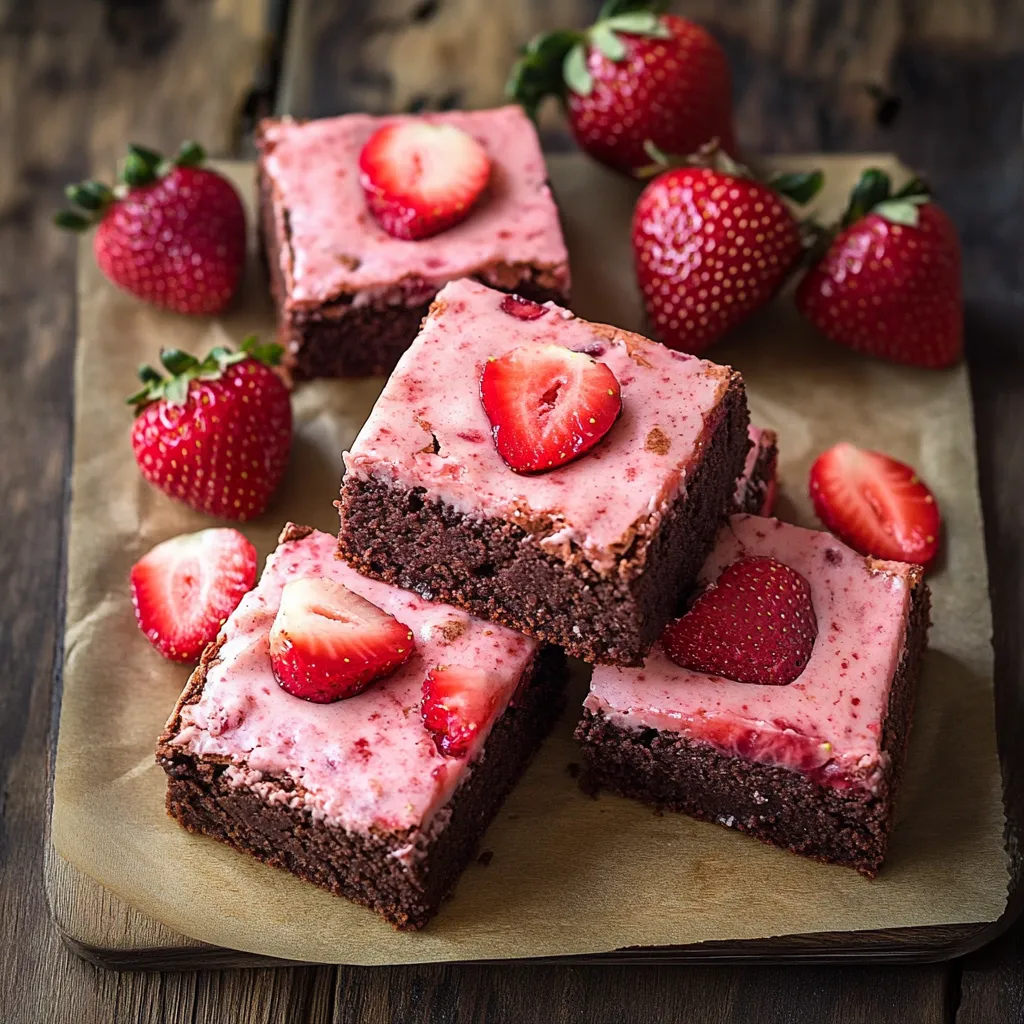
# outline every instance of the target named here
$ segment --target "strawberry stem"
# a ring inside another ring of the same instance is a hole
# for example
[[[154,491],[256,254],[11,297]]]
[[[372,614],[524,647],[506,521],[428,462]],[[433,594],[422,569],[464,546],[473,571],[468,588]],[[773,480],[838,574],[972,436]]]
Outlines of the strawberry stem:
[[[916,176],[908,181],[902,188],[895,193],[893,198],[899,199],[906,198],[926,197],[930,198],[931,194],[931,188],[920,178]]]
[[[526,44],[520,57],[513,66],[506,87],[506,94],[512,99],[520,103],[531,118],[535,119],[540,104],[547,95],[554,95],[564,99],[565,82],[564,66],[569,54],[584,38],[581,32],[570,30],[561,30],[555,32],[537,35]]]
[[[764,181],[748,167],[735,160],[721,148],[719,140],[714,138],[700,148],[696,153],[682,157],[665,153],[649,139],[644,141],[644,148],[653,163],[636,169],[634,175],[641,178],[649,178],[675,167],[685,166],[711,169],[733,177],[760,180],[780,194],[802,205],[810,201],[820,190],[824,182],[824,175],[822,171],[779,173]]]
[[[162,154],[157,151],[135,143],[130,143],[128,149],[129,155],[137,158],[154,169],[162,163],[163,159]]]
[[[205,160],[206,156],[204,148],[198,143],[192,140],[187,140],[181,144],[177,155],[173,163],[179,167],[194,167],[199,165]]]
[[[142,146],[131,144],[128,149],[128,153],[123,162],[121,172],[121,180],[131,188],[143,187],[156,180],[163,158],[159,153]]]
[[[90,212],[97,212],[103,210],[113,199],[113,194],[109,188],[101,183],[96,181],[87,180],[81,183],[68,185],[65,189],[65,195],[72,204]]]
[[[799,204],[803,205],[810,201],[820,190],[824,183],[824,173],[819,169],[809,172],[795,172],[775,174],[766,183],[780,194]]]
[[[270,367],[274,367],[280,364],[284,351],[283,347],[275,342],[260,343],[256,335],[250,335],[243,342],[242,349],[244,353]]]
[[[111,189],[104,184],[94,180],[87,180],[80,183],[67,185],[64,193],[75,209],[58,211],[53,218],[55,225],[63,229],[82,232],[98,223],[115,197]]]
[[[593,79],[587,67],[586,44],[582,39],[574,45],[568,52],[563,60],[562,73],[564,82],[572,92],[582,96],[588,96],[593,90]]]
[[[193,356],[178,349],[162,349],[160,356],[161,365],[173,376],[181,374],[199,366],[199,361]]]
[[[851,192],[848,206],[842,220],[842,226],[846,227],[865,216],[879,203],[889,198],[891,190],[891,180],[886,173],[876,168],[870,168],[865,170]]]
[[[748,167],[736,161],[721,148],[719,139],[715,137],[703,145],[694,153],[687,155],[669,154],[660,149],[651,139],[645,139],[644,150],[652,160],[652,164],[635,169],[634,176],[646,179],[673,168],[680,167],[706,168],[735,177],[752,179],[756,177]]]
[[[93,221],[89,218],[79,213],[69,210],[61,210],[54,213],[53,220],[54,225],[63,230],[73,231],[79,233],[86,231],[93,225]]]
[[[918,207],[930,201],[931,195],[927,185],[920,178],[914,177],[893,194],[889,174],[877,168],[868,168],[863,173],[851,192],[848,205],[836,229],[845,229],[869,214],[874,213],[893,223],[915,227],[918,222]]]
[[[176,167],[196,167],[205,160],[205,150],[195,141],[187,141],[182,144],[174,161],[166,161],[158,151],[136,144],[130,144],[126,156],[122,162],[116,190],[94,179],[68,185],[65,190],[66,197],[76,209],[58,211],[53,218],[55,226],[80,233],[100,222],[110,206],[131,189],[149,185]]]
[[[513,67],[506,88],[507,95],[522,105],[530,117],[535,119],[539,105],[546,96],[555,95],[564,102],[567,90],[582,96],[589,95],[593,88],[593,80],[588,67],[589,48],[593,46],[611,61],[618,62],[626,58],[627,48],[619,33],[668,39],[670,32],[660,18],[668,4],[662,0],[607,0],[594,24],[585,31],[561,30],[536,36],[527,43]]]
[[[143,387],[125,401],[135,408],[136,415],[154,401],[165,400],[173,405],[182,405],[186,403],[191,382],[195,380],[208,381],[220,379],[230,366],[252,359],[270,367],[278,365],[283,354],[283,348],[275,343],[261,343],[255,335],[246,338],[238,352],[226,346],[215,346],[201,362],[189,353],[173,348],[160,350],[160,363],[169,376],[165,377],[160,371],[149,365],[140,366],[138,374]]]

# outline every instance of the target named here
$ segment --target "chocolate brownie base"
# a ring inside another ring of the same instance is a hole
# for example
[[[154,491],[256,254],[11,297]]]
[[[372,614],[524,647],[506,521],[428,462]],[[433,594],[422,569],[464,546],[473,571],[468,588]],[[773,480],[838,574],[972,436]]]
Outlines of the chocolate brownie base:
[[[893,818],[894,800],[903,773],[916,691],[916,682],[929,626],[929,593],[924,582],[916,583],[903,654],[892,685],[881,745],[890,765],[875,793],[856,788],[840,789],[818,783],[798,771],[725,754],[706,744],[692,742],[671,731],[625,729],[609,722],[602,714],[585,711],[575,734],[582,747],[585,770],[581,783],[589,791],[602,788],[664,809],[680,811],[700,819],[728,825],[765,842],[820,861],[851,867],[873,879],[885,856]]]
[[[259,164],[258,174],[260,248],[266,263],[278,319],[278,341],[285,349],[284,366],[293,381],[327,377],[387,376],[416,336],[433,298],[411,305],[381,303],[355,306],[352,295],[342,295],[313,309],[287,309],[287,287],[281,263],[282,250],[290,246],[288,211],[275,211],[272,185]],[[475,278],[483,283],[542,303],[552,300],[565,305],[569,292],[557,286],[555,275],[540,267],[484,268]],[[410,288],[422,294],[422,284],[408,282]],[[395,281],[396,290],[400,290],[404,281]]]
[[[773,431],[763,430],[762,439],[766,443],[760,447],[755,463],[741,493],[737,494],[733,511],[737,513],[745,513],[753,515],[766,515],[765,506],[770,490],[775,484],[778,457],[777,436]]]
[[[342,490],[339,546],[343,557],[359,572],[516,629],[591,663],[639,665],[675,609],[681,593],[696,576],[710,550],[723,515],[729,510],[748,447],[746,402],[742,379],[734,372],[699,463],[686,488],[650,536],[639,535],[611,573],[600,574],[579,557],[568,562],[541,547],[530,533],[504,519],[473,518],[426,496],[423,489],[400,489],[378,481],[346,477]]]
[[[315,821],[307,810],[268,801],[248,788],[232,785],[224,778],[225,764],[214,758],[199,758],[169,744],[170,734],[163,735],[156,756],[168,775],[167,811],[190,832],[206,835],[373,910],[401,930],[421,929],[436,912],[475,853],[478,842],[561,711],[565,678],[563,655],[549,647],[538,655],[531,681],[520,690],[487,739],[479,763],[434,820],[438,827],[390,832],[357,833]],[[215,647],[197,671],[184,702],[197,701],[205,679],[205,669],[216,657]],[[288,778],[264,779],[284,791],[294,790],[294,783]],[[414,847],[412,857],[395,857],[395,850]]]

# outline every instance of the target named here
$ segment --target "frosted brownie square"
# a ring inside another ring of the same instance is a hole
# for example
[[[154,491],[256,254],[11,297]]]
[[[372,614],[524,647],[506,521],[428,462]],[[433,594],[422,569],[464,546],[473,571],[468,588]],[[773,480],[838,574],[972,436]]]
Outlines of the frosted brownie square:
[[[697,634],[671,626],[640,669],[596,668],[576,736],[582,745],[588,783],[665,808],[726,825],[804,856],[851,867],[872,878],[884,859],[893,818],[894,801],[904,767],[918,675],[929,623],[929,594],[920,566],[865,558],[829,535],[750,515],[736,515],[721,529],[715,548],[701,572],[699,602],[710,596],[711,605],[692,604],[689,614],[699,616]],[[802,662],[791,664],[790,677],[773,678],[774,670],[785,662],[784,634],[804,630]],[[771,559],[775,591],[793,571],[805,582],[777,596],[751,583],[752,571],[764,573]],[[723,624],[703,641],[709,652],[700,653],[699,626],[717,621]],[[695,652],[731,663],[713,671]],[[778,600],[772,618],[763,614],[768,600]],[[740,636],[731,637],[732,623],[743,626]]]
[[[442,288],[413,346],[404,354],[345,459],[340,550],[359,572],[457,606],[550,643],[590,662],[639,665],[704,561],[721,520],[730,509],[748,450],[746,398],[741,377],[735,371],[670,349],[633,333],[579,319],[553,303],[523,312],[521,304],[478,283],[461,279]],[[513,471],[499,453],[481,398],[481,377],[488,362],[516,353],[533,353],[558,345],[602,363],[614,375],[621,393],[621,415],[594,448],[565,465],[532,475]]]
[[[334,536],[289,524],[255,588],[242,601],[191,676],[159,742],[157,756],[168,776],[167,809],[189,831],[204,834],[372,909],[400,929],[422,928],[451,890],[479,840],[562,707],[563,658],[521,635],[357,574],[338,558]],[[328,704],[307,702],[285,691],[275,680],[268,641],[286,583],[312,577],[338,582],[390,614],[410,629],[416,649],[403,666],[357,695]],[[475,731],[462,737],[460,754],[445,754],[427,726],[422,709],[425,676],[442,666],[447,676],[465,669],[475,688],[473,699],[489,712]]]
[[[446,281],[466,276],[543,301],[568,299],[570,281],[567,254],[536,130],[519,105],[495,109],[378,117],[360,113],[304,122],[287,118],[262,120],[257,133],[260,224],[278,318],[278,334],[293,378],[386,375],[412,341],[433,297]],[[485,194],[463,221],[433,237],[412,241],[391,237],[368,210],[359,179],[359,155],[367,140],[383,125],[417,119],[456,126],[483,144],[493,166]]]

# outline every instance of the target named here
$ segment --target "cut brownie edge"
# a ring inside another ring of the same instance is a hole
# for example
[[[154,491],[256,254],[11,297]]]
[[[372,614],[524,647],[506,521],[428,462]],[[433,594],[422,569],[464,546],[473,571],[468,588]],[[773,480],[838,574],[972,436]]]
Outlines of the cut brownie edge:
[[[401,356],[413,341],[430,307],[430,301],[416,306],[386,305],[347,306],[341,315],[332,316],[321,310],[286,312],[282,314],[278,339],[286,351],[285,364],[292,379],[298,381],[319,378],[386,376],[393,370]],[[542,287],[531,280],[524,280],[510,290],[539,303],[550,301],[565,302],[567,297],[563,292]],[[474,279],[488,283],[481,275],[474,275]]]
[[[585,770],[580,784],[588,792],[603,788],[661,809],[682,812],[699,819],[726,825],[768,843],[812,859],[853,868],[868,878],[874,878],[885,856],[894,813],[894,802],[903,774],[916,693],[916,683],[929,627],[930,595],[919,575],[915,580],[902,657],[891,687],[881,746],[889,762],[875,792],[853,787],[843,789],[821,784],[792,769],[741,758],[666,730],[623,728],[609,721],[602,713],[585,710],[575,734],[582,747]]]
[[[638,536],[612,573],[598,573],[581,558],[568,562],[541,547],[532,535],[505,519],[472,517],[427,496],[423,489],[402,489],[377,480],[346,477],[342,490],[339,548],[346,561],[361,573],[418,593],[429,600],[452,604],[546,642],[557,644],[572,655],[592,663],[640,665],[710,551],[722,517],[729,510],[748,449],[746,400],[741,376],[733,372],[699,463],[685,489],[649,536]]]
[[[213,649],[197,669],[158,748],[156,757],[168,775],[167,809],[188,831],[214,838],[260,860],[371,909],[402,930],[421,929],[436,912],[475,853],[477,844],[564,706],[564,656],[554,648],[539,652],[530,683],[522,688],[490,731],[480,758],[467,779],[424,830],[353,832],[315,820],[307,809],[270,802],[250,788],[229,783],[223,759],[198,757],[168,743],[181,705],[200,694],[206,671],[217,655]],[[289,779],[263,779],[282,793],[294,788]]]
[[[768,517],[772,512],[777,484],[777,464],[778,458],[777,435],[773,430],[761,429],[755,458],[749,474],[743,476],[735,497],[734,512]]]

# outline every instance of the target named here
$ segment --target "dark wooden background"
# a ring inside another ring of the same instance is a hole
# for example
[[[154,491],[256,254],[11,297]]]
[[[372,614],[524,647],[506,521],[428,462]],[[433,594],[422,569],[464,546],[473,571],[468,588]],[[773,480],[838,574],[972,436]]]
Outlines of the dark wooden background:
[[[308,968],[123,975],[88,966],[65,951],[50,926],[40,883],[53,709],[51,677],[60,619],[58,588],[68,484],[74,318],[74,246],[48,225],[64,183],[95,171],[108,174],[128,139],[171,149],[184,136],[200,138],[217,155],[244,155],[253,118],[272,109],[313,116],[347,111],[482,106],[496,102],[515,47],[540,28],[585,22],[597,0],[377,0],[0,0],[0,943],[0,1020],[5,1024],[48,1022],[391,1022],[548,1021],[605,1024],[647,1021],[997,1024],[1024,1020],[1024,925],[962,961],[939,965],[825,968],[437,966],[385,969]],[[676,7],[707,24],[726,47],[734,69],[739,140],[752,151],[892,150],[927,174],[958,223],[965,246],[970,349],[999,657],[997,669],[1010,682],[997,717],[1004,732],[1023,722],[1020,626],[1008,609],[1023,607],[1024,443],[1022,439],[1024,235],[1024,8],[1009,0],[694,0]],[[553,110],[544,121],[550,145],[567,145]]]

